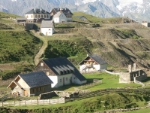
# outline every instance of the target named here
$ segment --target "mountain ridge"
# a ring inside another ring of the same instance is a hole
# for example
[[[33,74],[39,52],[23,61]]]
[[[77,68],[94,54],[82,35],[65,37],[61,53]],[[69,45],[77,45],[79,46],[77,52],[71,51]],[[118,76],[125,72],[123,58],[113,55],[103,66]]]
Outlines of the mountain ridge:
[[[78,11],[82,11],[91,15],[104,18],[120,16],[125,16],[130,18],[134,20],[141,21],[149,21],[150,15],[148,12],[150,11],[150,1],[146,0],[134,1],[136,0],[129,0],[122,2],[124,1],[118,0],[91,0],[93,1],[85,0],[82,1],[78,0],[70,0],[72,1],[66,0],[31,0],[1,0],[0,3],[0,11],[6,12],[23,16],[26,12],[33,8],[42,8],[48,11],[51,11],[53,8],[58,7],[67,7],[73,12]]]

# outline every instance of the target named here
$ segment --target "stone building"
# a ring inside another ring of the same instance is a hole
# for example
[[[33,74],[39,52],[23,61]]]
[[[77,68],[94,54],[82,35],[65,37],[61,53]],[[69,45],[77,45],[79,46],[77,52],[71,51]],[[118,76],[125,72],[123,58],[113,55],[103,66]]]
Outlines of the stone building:
[[[140,81],[140,82],[146,79],[147,79],[147,74],[141,69],[137,69],[135,62],[132,67],[132,65],[128,65],[128,72],[124,73],[120,73],[119,83],[129,83],[134,82],[135,84],[136,81]]]

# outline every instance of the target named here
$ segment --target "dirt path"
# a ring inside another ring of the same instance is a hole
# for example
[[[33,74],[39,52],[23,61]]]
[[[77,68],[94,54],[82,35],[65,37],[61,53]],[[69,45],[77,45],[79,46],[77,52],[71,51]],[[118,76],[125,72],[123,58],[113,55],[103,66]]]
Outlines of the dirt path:
[[[46,48],[47,48],[48,44],[48,40],[44,37],[40,36],[39,33],[32,31],[33,34],[43,42],[43,44],[39,51],[36,55],[34,59],[35,66],[36,65],[37,65],[41,59],[41,57],[44,53]]]

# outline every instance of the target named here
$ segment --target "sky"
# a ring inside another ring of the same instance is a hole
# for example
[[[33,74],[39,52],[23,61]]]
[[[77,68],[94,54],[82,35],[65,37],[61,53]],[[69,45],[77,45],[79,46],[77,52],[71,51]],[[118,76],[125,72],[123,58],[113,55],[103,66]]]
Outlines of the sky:
[[[119,4],[129,4],[133,2],[136,2],[142,4],[143,2],[143,0],[117,0],[121,3]]]
[[[141,4],[142,2],[143,4],[143,0],[118,0],[121,4],[125,4],[123,5],[129,4],[133,2],[136,2]],[[83,0],[83,3],[93,2],[97,0]]]

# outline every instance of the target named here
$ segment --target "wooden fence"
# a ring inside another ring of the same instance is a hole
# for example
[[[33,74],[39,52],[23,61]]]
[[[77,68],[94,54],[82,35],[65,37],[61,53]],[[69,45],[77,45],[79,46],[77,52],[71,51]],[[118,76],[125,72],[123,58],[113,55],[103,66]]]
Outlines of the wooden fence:
[[[58,99],[52,99],[40,100],[36,99],[38,100],[27,100],[17,101],[13,101],[7,102],[9,101],[5,102],[0,102],[0,106],[4,107],[5,106],[22,106],[37,105],[45,105],[54,104],[65,103],[65,98],[60,98]]]

